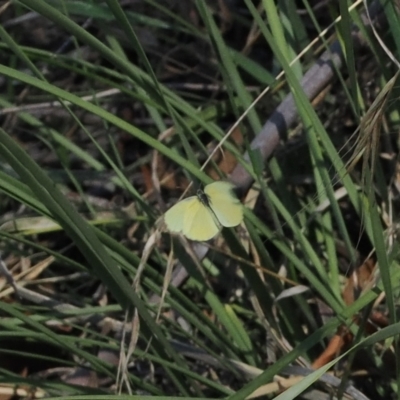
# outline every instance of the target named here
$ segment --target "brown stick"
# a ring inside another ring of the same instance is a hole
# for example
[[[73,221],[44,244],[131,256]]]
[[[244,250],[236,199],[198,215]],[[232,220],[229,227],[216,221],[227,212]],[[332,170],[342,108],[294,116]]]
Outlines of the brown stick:
[[[280,139],[285,136],[289,128],[293,126],[297,121],[298,115],[293,95],[289,94],[274,111],[263,127],[261,131],[256,137],[251,144],[251,150],[258,149],[265,163],[279,143]],[[301,85],[307,97],[311,101],[317,97],[335,78],[335,69],[340,69],[343,65],[344,60],[343,53],[340,43],[337,39],[321,56],[305,75],[301,81]],[[248,190],[252,183],[253,179],[242,165],[239,163],[230,176],[230,180],[244,193]],[[369,14],[373,23],[379,25],[380,21],[378,21],[384,17],[379,2],[374,2],[369,9]],[[353,27],[353,44],[356,49],[362,46],[365,42],[357,27]],[[362,17],[366,26],[371,25],[365,14]],[[245,160],[249,163],[249,157],[246,153]]]

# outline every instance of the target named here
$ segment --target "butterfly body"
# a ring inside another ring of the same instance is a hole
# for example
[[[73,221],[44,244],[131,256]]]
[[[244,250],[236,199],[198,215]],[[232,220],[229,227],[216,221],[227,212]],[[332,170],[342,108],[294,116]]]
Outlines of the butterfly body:
[[[204,191],[198,190],[196,196],[189,197],[177,203],[166,212],[164,219],[167,227],[170,232],[177,233],[181,233],[189,239],[197,241],[205,241],[210,239],[216,235],[220,230],[222,226],[229,227],[233,227],[239,225],[243,219],[243,210],[240,202],[233,193],[234,186],[228,182],[218,181],[205,186]]]

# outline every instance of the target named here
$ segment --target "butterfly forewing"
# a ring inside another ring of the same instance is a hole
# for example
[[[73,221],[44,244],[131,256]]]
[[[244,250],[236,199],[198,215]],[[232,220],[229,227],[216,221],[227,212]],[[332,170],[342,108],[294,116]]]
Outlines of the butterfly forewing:
[[[228,182],[222,182],[215,182],[206,186],[204,191],[207,196],[210,207],[221,225],[227,227],[233,227],[239,225],[243,219],[243,212],[242,205],[233,192],[234,185]]]

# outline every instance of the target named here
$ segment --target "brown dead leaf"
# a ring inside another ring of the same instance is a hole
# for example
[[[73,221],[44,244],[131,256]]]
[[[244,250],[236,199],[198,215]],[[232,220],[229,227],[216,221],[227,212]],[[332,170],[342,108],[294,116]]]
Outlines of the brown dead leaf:
[[[370,284],[373,278],[372,274],[375,268],[375,261],[370,258],[365,261],[360,267],[356,268],[348,279],[345,287],[343,291],[343,297],[346,305],[350,305],[358,298],[360,293]]]
[[[327,346],[323,352],[312,364],[312,369],[317,369],[325,365],[339,355],[342,351],[345,346],[352,342],[353,336],[346,328],[340,327],[335,335],[331,339]]]
[[[374,284],[374,272],[376,264],[374,260],[369,258],[351,274],[343,291],[343,297],[346,304],[350,305],[359,297],[360,293],[369,287]],[[315,369],[327,364],[344,351],[353,340],[353,335],[346,327],[342,326],[339,327],[337,332],[331,339],[328,345],[321,355],[313,362],[312,367]],[[388,318],[379,311],[372,311],[365,326],[365,333],[370,334],[376,332],[378,327],[383,327],[388,325]],[[358,316],[353,318],[354,323],[358,324],[360,319]]]
[[[227,175],[235,168],[238,162],[235,155],[229,151],[220,149],[213,157],[213,161],[217,163],[220,171]],[[237,146],[241,146],[243,143],[243,136],[239,126],[233,130],[230,136],[231,141],[235,143]],[[207,167],[206,170],[207,174],[214,180],[218,180],[221,178],[212,167]]]

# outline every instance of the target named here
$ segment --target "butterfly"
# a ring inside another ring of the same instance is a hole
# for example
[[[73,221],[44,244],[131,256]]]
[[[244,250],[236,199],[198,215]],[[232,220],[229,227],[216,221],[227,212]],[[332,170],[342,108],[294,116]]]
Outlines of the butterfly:
[[[181,233],[189,239],[196,241],[206,241],[212,238],[220,231],[221,227],[233,227],[239,225],[243,219],[243,206],[232,190],[236,187],[228,182],[222,181],[218,181],[205,186],[204,191],[199,189],[196,196],[192,196],[182,200],[173,206],[165,213],[164,218],[165,223],[168,230],[173,233]]]

